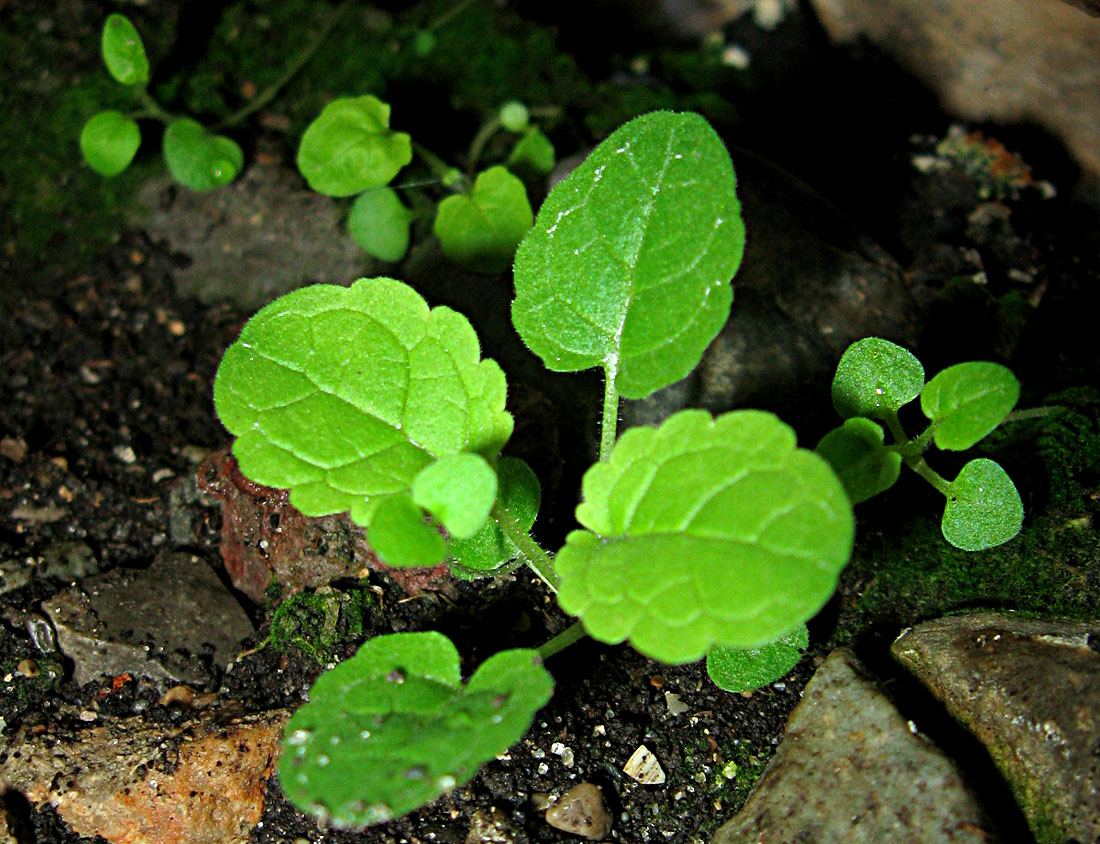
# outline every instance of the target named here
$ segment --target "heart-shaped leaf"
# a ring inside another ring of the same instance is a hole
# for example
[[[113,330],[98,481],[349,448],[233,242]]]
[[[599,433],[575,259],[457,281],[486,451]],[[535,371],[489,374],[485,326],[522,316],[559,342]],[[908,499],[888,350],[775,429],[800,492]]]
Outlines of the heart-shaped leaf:
[[[997,546],[1015,537],[1021,530],[1023,518],[1023,506],[1018,492],[1010,477],[997,462],[979,457],[967,463],[950,486],[941,526],[944,537],[954,546],[967,551],[978,551]]]
[[[832,399],[837,412],[845,418],[858,416],[874,418],[882,418],[897,411],[920,394],[924,384],[924,370],[919,361],[907,350],[884,339],[872,337],[857,341],[848,347],[839,361],[832,386]]]
[[[165,131],[163,142],[163,151],[168,168],[175,181],[195,191],[206,191],[228,184],[236,177],[243,165],[244,157],[241,148],[231,139],[225,136],[212,134],[199,123],[189,118],[182,118],[172,122]]]
[[[461,453],[443,457],[423,469],[413,481],[412,492],[415,503],[436,516],[453,537],[468,539],[484,527],[497,495],[497,475],[485,459],[477,454]]]
[[[412,158],[410,135],[389,130],[390,106],[370,95],[337,99],[327,105],[303,134],[297,157],[299,169],[313,190],[326,195],[339,197],[354,195],[369,189],[386,185]]]
[[[342,828],[360,828],[384,822],[414,810],[469,781],[480,767],[519,740],[537,712],[549,699],[554,685],[534,650],[506,650],[487,659],[464,686],[461,682],[459,656],[451,641],[437,632],[391,634],[370,640],[352,657],[317,679],[306,703],[287,723],[279,769],[280,784],[291,801],[322,823]]]
[[[467,539],[451,538],[449,545],[453,560],[450,567],[452,572],[461,577],[477,577],[498,568],[514,558],[518,550],[513,542],[506,537],[494,521],[489,521],[478,533]],[[497,473],[499,489],[498,498],[501,507],[512,516],[523,530],[531,531],[540,506],[541,492],[538,480],[532,469],[522,460],[512,457],[501,457],[497,465]]]
[[[552,171],[556,163],[555,149],[548,137],[536,127],[531,127],[516,144],[507,161],[508,168],[517,175],[524,179],[534,180],[545,176]]]
[[[135,121],[117,111],[105,110],[93,116],[83,128],[80,139],[80,145],[83,157],[90,167],[104,177],[112,177],[124,171],[132,161],[140,145],[141,138],[139,126]]]
[[[358,523],[369,527],[377,508],[387,497],[401,496],[411,504],[413,482],[419,473],[438,458],[468,452],[493,460],[512,431],[512,417],[504,410],[506,385],[503,373],[495,362],[481,359],[477,337],[466,318],[444,306],[432,310],[412,288],[391,278],[361,279],[349,288],[319,284],[288,293],[256,313],[224,356],[214,384],[215,407],[224,425],[237,436],[233,449],[243,473],[257,483],[290,490],[290,502],[306,515],[316,516],[345,511]],[[412,511],[404,506],[404,522]],[[400,522],[400,510],[390,513]]]
[[[554,563],[562,581],[558,599],[564,610],[581,618],[589,635],[613,644],[627,639],[641,653],[664,662],[683,663],[701,658],[715,645],[743,648],[758,647],[781,636],[816,613],[834,591],[838,574],[850,555],[854,530],[852,511],[842,485],[823,458],[796,446],[794,431],[771,414],[757,411],[736,411],[714,418],[704,411],[680,411],[657,428],[631,428],[617,441],[609,461],[592,466],[584,476],[584,501],[577,509],[578,520],[590,530],[572,532]]]
[[[141,37],[129,19],[121,14],[115,13],[108,16],[104,26],[101,42],[102,57],[110,75],[122,85],[145,85],[150,79],[150,67]]]
[[[741,262],[745,236],[730,158],[718,135],[700,115],[657,112],[632,120],[603,141],[575,171],[551,191],[516,254],[513,323],[525,342],[552,371],[574,371],[601,366],[625,398],[640,398],[689,374],[727,319],[732,298],[730,280]]]
[[[523,182],[502,166],[495,166],[479,174],[470,195],[452,195],[440,202],[433,228],[447,257],[471,271],[489,274],[503,273],[511,266],[517,245],[532,225],[533,216]]]
[[[357,197],[350,210],[347,225],[352,238],[371,256],[387,262],[402,261],[408,250],[410,239],[410,227],[415,215],[403,204],[395,191],[387,186],[364,191]]]
[[[996,363],[976,361],[959,364],[945,369],[930,380],[921,393],[921,407],[924,414],[936,424],[934,440],[939,448],[947,450],[965,450],[975,445],[1001,423],[1015,405],[1019,397],[1020,384],[1010,370]]]
[[[828,433],[819,441],[815,451],[827,460],[839,477],[853,505],[868,499],[892,487],[899,477],[902,459],[899,453],[885,447],[883,428],[877,423],[862,416],[846,419],[842,426]]]
[[[730,692],[742,692],[762,687],[779,679],[791,671],[798,662],[809,643],[808,630],[804,624],[800,624],[791,632],[771,642],[757,648],[741,649],[717,647],[708,652],[706,658],[706,669],[710,678],[718,687]]]

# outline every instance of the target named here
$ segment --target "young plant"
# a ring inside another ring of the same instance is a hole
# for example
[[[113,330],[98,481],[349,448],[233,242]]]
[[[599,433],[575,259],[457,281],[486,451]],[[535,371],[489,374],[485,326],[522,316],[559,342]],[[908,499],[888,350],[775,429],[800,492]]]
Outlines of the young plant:
[[[369,641],[352,657],[321,677],[287,726],[279,779],[292,802],[322,821],[345,827],[364,827],[412,810],[469,780],[479,767],[520,738],[551,693],[552,681],[540,662],[586,633],[605,643],[627,642],[649,657],[675,664],[706,658],[713,674],[729,687],[766,683],[783,674],[805,644],[805,624],[829,598],[852,548],[854,521],[844,486],[821,455],[797,447],[793,430],[769,413],[747,410],[714,416],[698,409],[678,412],[656,428],[634,428],[616,437],[619,398],[641,398],[687,375],[726,321],[745,238],[731,160],[716,132],[699,115],[655,112],[620,127],[551,192],[516,253],[513,323],[526,344],[555,372],[602,368],[606,378],[599,461],[585,473],[577,528],[553,558],[528,533],[538,506],[538,483],[525,463],[499,455],[512,430],[504,374],[494,361],[481,359],[478,339],[466,318],[445,307],[430,308],[413,289],[391,278],[361,279],[348,288],[318,285],[286,294],[256,314],[224,357],[215,381],[215,403],[244,474],[259,483],[289,489],[292,504],[310,516],[346,511],[364,528],[375,551],[392,566],[421,566],[446,560],[465,576],[506,572],[514,558],[531,567],[579,622],[538,649],[508,650],[489,658],[463,686],[455,647],[438,633],[394,634]]]

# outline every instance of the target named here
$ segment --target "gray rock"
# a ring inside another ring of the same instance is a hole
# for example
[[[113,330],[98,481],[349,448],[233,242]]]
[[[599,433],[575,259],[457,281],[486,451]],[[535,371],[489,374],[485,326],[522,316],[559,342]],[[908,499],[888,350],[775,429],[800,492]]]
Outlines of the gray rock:
[[[763,842],[814,842],[818,844],[963,844],[991,844],[999,839],[954,764],[944,753],[912,729],[872,680],[866,678],[854,654],[841,648],[830,655],[805,689],[803,698],[790,717],[783,742],[742,811],[718,830],[711,844],[745,844]]]
[[[185,552],[161,555],[145,570],[119,569],[85,581],[41,603],[56,631],[58,648],[74,662],[74,680],[79,686],[103,674],[116,675],[122,672],[202,686],[211,683],[214,666],[224,666],[235,656],[237,647],[254,630],[246,614],[206,562]]]
[[[932,620],[904,633],[893,645],[893,655],[942,700],[949,712],[980,739],[1009,782],[1039,843],[1071,841],[1092,842],[1100,840],[1100,651],[1100,624],[1043,622],[989,613],[981,613]]]

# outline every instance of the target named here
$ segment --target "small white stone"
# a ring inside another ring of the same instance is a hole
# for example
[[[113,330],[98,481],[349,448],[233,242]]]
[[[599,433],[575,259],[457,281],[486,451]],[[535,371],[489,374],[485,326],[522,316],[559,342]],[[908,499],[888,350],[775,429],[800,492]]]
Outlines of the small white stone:
[[[660,784],[666,782],[666,775],[655,756],[643,745],[639,745],[624,766],[623,771],[633,779],[645,785]]]

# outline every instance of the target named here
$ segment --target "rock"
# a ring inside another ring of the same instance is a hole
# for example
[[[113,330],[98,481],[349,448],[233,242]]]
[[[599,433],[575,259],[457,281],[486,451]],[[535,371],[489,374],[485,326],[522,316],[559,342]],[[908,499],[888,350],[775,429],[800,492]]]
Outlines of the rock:
[[[832,40],[844,43],[866,38],[935,91],[946,108],[966,120],[1012,124],[1037,124],[1061,139],[1087,170],[1100,177],[1100,46],[1100,23],[1060,0],[1004,0],[996,4],[951,0],[813,0],[812,5]],[[1096,13],[1096,0],[1077,0],[1072,4]]]
[[[236,655],[239,643],[254,631],[246,614],[209,566],[199,558],[184,552],[160,555],[146,570],[118,569],[87,580],[41,603],[56,632],[58,648],[74,662],[74,681],[81,686],[100,675],[128,673],[202,686],[210,684],[215,675],[214,666],[224,666]]]
[[[665,773],[656,757],[644,744],[638,746],[624,765],[623,770],[629,777],[644,785],[655,785],[664,783],[666,779]]]
[[[598,840],[607,836],[611,830],[612,818],[606,808],[600,788],[593,783],[583,782],[572,787],[553,805],[546,811],[546,820],[549,825],[565,832],[593,840]]]
[[[469,828],[464,844],[514,844],[515,838],[514,831],[503,813],[494,806],[487,811],[482,809],[475,811],[471,819]]]
[[[0,782],[5,788],[19,790],[36,808],[52,805],[73,831],[84,837],[100,836],[113,844],[220,844],[245,840],[262,815],[264,789],[276,763],[282,727],[290,714],[284,710],[245,715],[224,706],[205,711],[178,728],[146,723],[140,716],[114,720],[98,726],[74,730],[59,725],[19,731],[0,752]]]
[[[1010,784],[1038,842],[1100,841],[1100,651],[1100,624],[1063,623],[1036,621],[985,612],[932,620],[905,632],[893,645],[893,655],[922,681],[945,705],[949,712],[980,739]]]
[[[818,844],[882,844],[990,844],[999,840],[953,762],[940,750],[914,731],[872,680],[865,678],[861,665],[850,651],[840,649],[831,653],[806,688],[802,700],[790,716],[782,744],[740,813],[720,828],[710,844],[745,844],[761,842],[814,842]]]
[[[99,572],[100,564],[90,546],[81,541],[67,541],[52,544],[38,554],[0,561],[0,594],[25,586],[33,580],[51,579],[68,582],[81,579]]]

